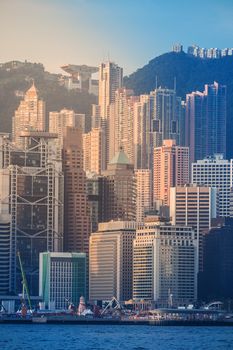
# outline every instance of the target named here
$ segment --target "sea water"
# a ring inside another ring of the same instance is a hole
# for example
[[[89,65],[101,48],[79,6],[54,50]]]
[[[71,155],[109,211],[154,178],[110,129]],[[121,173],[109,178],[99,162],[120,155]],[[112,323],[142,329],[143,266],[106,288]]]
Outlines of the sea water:
[[[64,350],[68,349],[93,350],[119,350],[147,350],[152,349],[157,350],[196,350],[200,349],[211,350],[222,350],[233,349],[233,327],[165,327],[125,325],[122,326],[116,325],[48,325],[33,324],[28,325],[22,324],[18,325],[10,324],[0,324],[0,350],[27,350],[31,349],[42,350]]]

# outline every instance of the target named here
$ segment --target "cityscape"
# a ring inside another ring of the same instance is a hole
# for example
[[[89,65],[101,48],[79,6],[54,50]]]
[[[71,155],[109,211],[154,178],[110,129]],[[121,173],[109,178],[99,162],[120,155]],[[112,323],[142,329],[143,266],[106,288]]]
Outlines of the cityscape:
[[[180,349],[184,332],[184,349],[231,349],[233,318],[233,46],[228,36],[233,29],[227,7],[213,2],[213,7],[204,6],[199,18],[194,4],[190,5],[193,15],[184,5],[182,17],[185,32],[179,23],[171,22],[171,15],[179,21],[181,9],[145,0],[144,7],[139,0],[132,6],[131,0],[126,0],[125,8],[99,0],[99,6],[91,0],[68,0],[67,9],[59,0],[56,5],[50,0],[37,4],[22,0],[21,5],[4,2],[2,8],[8,18],[13,8],[28,18],[28,27],[22,22],[21,41],[15,30],[19,22],[15,22],[14,35],[9,25],[5,40],[0,62],[0,347],[8,349],[42,349],[52,346],[56,349],[62,348],[150,350],[162,344],[161,350]],[[219,29],[210,34],[202,25],[208,10],[219,20]],[[40,19],[44,18],[44,26],[38,23],[35,16],[36,11]],[[0,16],[4,29],[7,22]],[[23,331],[26,338],[18,341]],[[7,340],[7,334],[12,334],[12,340]],[[37,333],[34,340],[31,332]]]

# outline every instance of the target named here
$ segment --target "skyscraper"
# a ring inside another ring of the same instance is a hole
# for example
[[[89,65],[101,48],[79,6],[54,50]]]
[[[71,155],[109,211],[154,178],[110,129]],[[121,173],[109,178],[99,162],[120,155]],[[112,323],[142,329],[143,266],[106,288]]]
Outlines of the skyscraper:
[[[121,68],[116,64],[112,62],[108,62],[106,63],[102,63],[99,67],[99,103],[101,116],[104,120],[108,117],[109,113],[109,105],[115,101],[115,92],[117,89],[122,87],[123,71],[123,69]]]
[[[134,151],[133,142],[134,120],[134,103],[139,100],[137,96],[133,96],[133,91],[122,88],[116,90],[115,95],[115,102],[110,105],[109,122],[109,159],[112,159],[117,152],[122,148],[131,162],[134,163]]]
[[[217,189],[215,188],[201,186],[189,185],[190,186],[178,187],[174,187],[170,189],[170,215],[172,219],[172,225],[181,225],[188,226],[192,227],[195,231],[195,237],[198,242],[198,248],[199,270],[200,272],[202,270],[203,258],[203,236],[208,233],[208,232],[211,227],[211,219],[217,217],[218,204],[217,193]]]
[[[212,157],[208,157],[202,160],[198,160],[192,164],[192,182],[200,186],[204,185],[206,186],[213,187],[218,189],[218,204],[219,216],[224,217],[230,217],[230,199],[231,189],[233,185],[233,160],[228,160],[224,159],[222,154],[216,154]]]
[[[170,306],[193,302],[197,297],[197,273],[198,269],[197,248],[197,241],[194,236],[194,231],[191,227],[183,226],[173,226],[155,222],[148,221],[142,226],[137,229],[133,249],[133,299],[138,300],[151,300],[164,306],[170,305]]]
[[[103,216],[103,221],[117,220],[130,221],[135,221],[136,215],[136,185],[134,172],[134,168],[125,154],[123,150],[120,150],[110,162],[106,171],[103,172],[103,176],[102,199],[103,206],[102,210]]]
[[[67,127],[65,132],[63,144],[63,166],[65,183],[64,181],[64,249],[69,252],[83,252],[88,253],[90,228],[90,216],[88,202],[88,196],[86,186],[86,176],[83,167],[83,159],[82,136],[81,129]]]
[[[12,144],[7,137],[3,137],[0,143],[0,157],[1,161],[0,168],[0,176],[4,191],[1,197],[1,206],[2,210],[6,211],[7,206],[9,207],[10,221],[10,275],[12,292],[18,293],[22,291],[21,276],[18,262],[16,258],[16,252],[19,251],[21,256],[31,295],[38,295],[39,259],[39,253],[45,251],[62,251],[63,241],[63,178],[61,158],[59,158],[54,144],[55,134],[45,132],[29,131],[20,132],[24,140],[25,148],[21,149]]]
[[[65,133],[66,127],[76,127],[85,130],[85,126],[83,124],[83,118],[85,119],[85,115],[76,114],[73,110],[63,109],[59,112],[50,112],[49,115],[49,131],[58,135],[58,140],[57,138],[56,143],[59,149],[63,149],[63,140]],[[82,116],[84,116],[82,119],[81,115]]]
[[[106,169],[105,168],[105,135],[102,129],[100,128],[92,128],[92,130],[88,133],[83,134],[83,151],[84,165],[84,169],[85,171],[94,172],[97,174],[101,174],[102,170]]]
[[[20,147],[24,146],[23,143],[24,139],[20,137],[21,131],[29,130],[36,131],[45,131],[45,103],[39,99],[38,95],[38,91],[33,83],[29,90],[26,93],[24,98],[21,102],[13,117],[12,132],[12,139],[14,144]]]
[[[190,147],[190,162],[203,159],[208,156],[212,156],[215,154],[220,153],[226,156],[226,86],[214,82],[213,84],[205,85],[205,89],[203,93],[197,91],[186,95],[186,145]]]
[[[142,222],[144,221],[145,213],[151,209],[152,207],[152,181],[151,170],[149,169],[137,169],[136,171],[135,169],[136,187],[136,221],[138,222]]]
[[[157,200],[161,201],[163,205],[170,205],[170,187],[181,186],[189,183],[189,151],[188,147],[177,146],[175,140],[164,140],[162,146],[154,149],[154,171],[153,173],[154,177],[153,181],[154,195],[154,202]]]
[[[89,283],[89,292],[90,300],[110,300],[114,297],[121,301],[132,299],[132,278],[133,256],[133,238],[135,237],[136,227],[136,222],[116,221],[109,221],[111,222],[99,224],[98,231],[90,235],[90,255],[89,264],[90,268]]]

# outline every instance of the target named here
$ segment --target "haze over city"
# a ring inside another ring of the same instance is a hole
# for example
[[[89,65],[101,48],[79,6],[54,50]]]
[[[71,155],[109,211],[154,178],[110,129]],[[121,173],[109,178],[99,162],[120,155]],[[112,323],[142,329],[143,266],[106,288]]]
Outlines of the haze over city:
[[[38,62],[44,63],[46,69],[52,72],[61,72],[59,67],[65,63],[97,65],[104,60],[110,59],[120,64],[124,69],[124,74],[129,74],[146,64],[150,59],[170,50],[173,42],[182,42],[185,47],[196,43],[202,47],[216,47],[225,48],[231,43],[233,27],[233,4],[231,0],[213,0],[189,2],[181,0],[172,1],[150,0],[120,0],[116,1],[102,0],[16,0],[1,0],[0,11],[0,25],[1,55],[0,62],[15,60]]]

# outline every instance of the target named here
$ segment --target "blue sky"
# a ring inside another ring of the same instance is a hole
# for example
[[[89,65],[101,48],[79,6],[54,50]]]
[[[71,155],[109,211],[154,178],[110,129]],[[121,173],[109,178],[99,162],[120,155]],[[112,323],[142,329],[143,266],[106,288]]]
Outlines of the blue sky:
[[[194,43],[198,44],[203,47],[233,47],[233,0],[198,0],[194,1],[182,0],[0,0],[0,39],[1,45],[0,62],[16,59],[43,63],[48,71],[59,72],[59,66],[66,63],[97,65],[102,61],[109,58],[124,68],[125,75],[130,73],[146,64],[149,60],[162,53],[169,51],[173,43],[180,42],[186,47]]]

